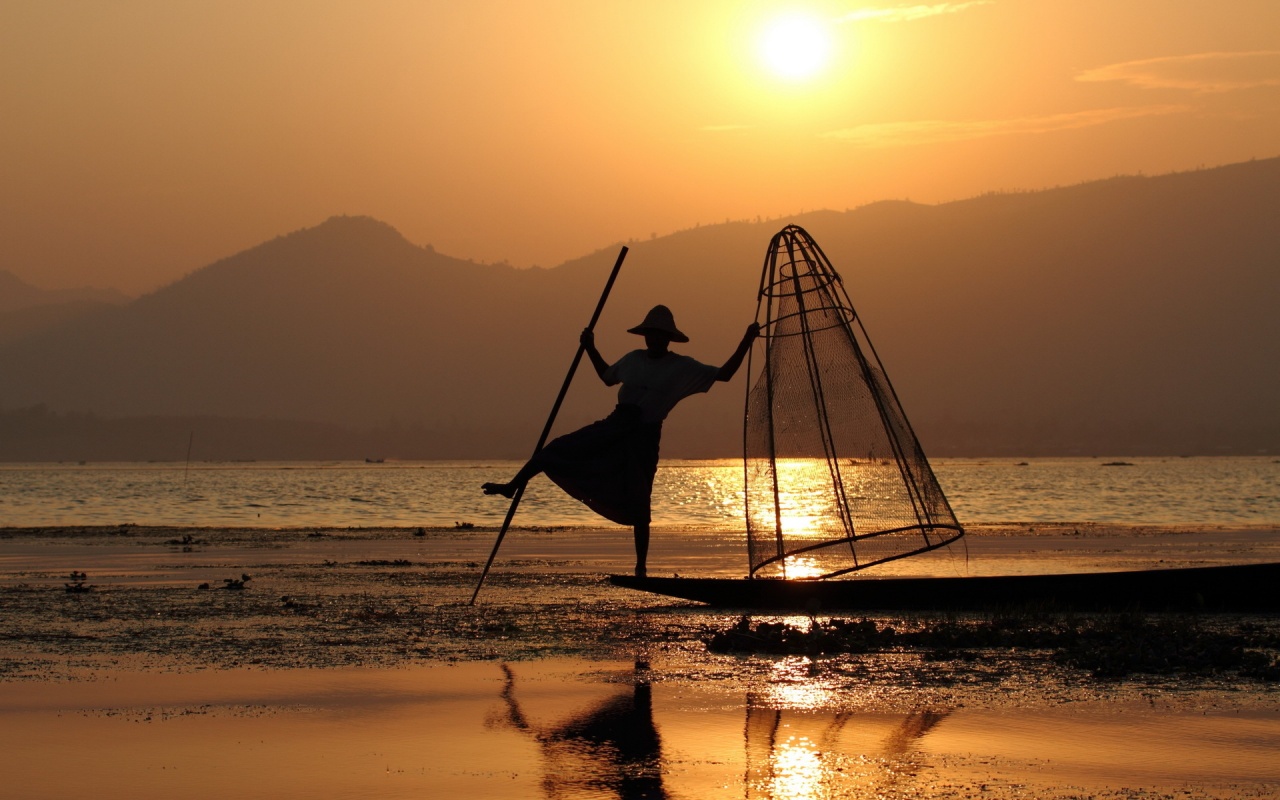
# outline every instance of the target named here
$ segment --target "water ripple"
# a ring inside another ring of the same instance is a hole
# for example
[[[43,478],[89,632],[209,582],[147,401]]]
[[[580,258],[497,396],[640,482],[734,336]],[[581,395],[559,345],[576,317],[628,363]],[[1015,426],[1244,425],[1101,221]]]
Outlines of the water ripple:
[[[508,478],[520,465],[503,461],[340,463],[335,462],[166,464],[0,464],[0,526],[79,525],[132,523],[195,526],[248,525],[279,526],[409,526],[500,525],[509,505],[505,500],[480,494],[479,482]],[[1271,457],[1131,459],[1121,468],[1093,458],[1032,460],[943,459],[933,462],[939,480],[962,524],[1071,521],[1148,525],[1280,524],[1280,463]],[[742,464],[737,460],[663,461],[654,486],[654,527],[696,530],[742,530]],[[530,484],[519,511],[519,524],[527,526],[613,527],[539,477]]]

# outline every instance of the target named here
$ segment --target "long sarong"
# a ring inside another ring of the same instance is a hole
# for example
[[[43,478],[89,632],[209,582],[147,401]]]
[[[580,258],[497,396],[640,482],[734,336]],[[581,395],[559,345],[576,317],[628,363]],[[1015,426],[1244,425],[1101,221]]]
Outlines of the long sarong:
[[[618,405],[608,417],[557,438],[548,444],[534,457],[547,476],[567,493],[607,519],[622,525],[648,524],[650,518],[650,499],[659,456],[661,423],[642,422],[640,409],[632,405]]]

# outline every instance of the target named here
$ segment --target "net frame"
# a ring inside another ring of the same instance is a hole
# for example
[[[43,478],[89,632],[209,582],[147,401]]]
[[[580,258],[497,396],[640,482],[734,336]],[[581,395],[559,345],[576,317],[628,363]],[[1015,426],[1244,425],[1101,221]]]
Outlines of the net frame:
[[[744,479],[750,577],[826,579],[933,550],[958,540],[964,532],[942,491],[838,272],[811,236],[801,226],[788,225],[772,238],[763,266],[756,315],[764,345],[759,368],[754,348],[748,358],[748,384],[743,427]],[[797,533],[786,506],[799,490],[789,483],[808,480],[810,494],[825,472],[826,482],[817,494],[828,493],[825,510],[813,524],[820,530]],[[789,459],[806,460],[810,469],[793,469]],[[802,559],[811,562],[804,570],[788,569]],[[870,496],[859,485],[874,483]],[[795,377],[799,372],[807,379],[807,386]],[[858,473],[875,474],[873,481]]]

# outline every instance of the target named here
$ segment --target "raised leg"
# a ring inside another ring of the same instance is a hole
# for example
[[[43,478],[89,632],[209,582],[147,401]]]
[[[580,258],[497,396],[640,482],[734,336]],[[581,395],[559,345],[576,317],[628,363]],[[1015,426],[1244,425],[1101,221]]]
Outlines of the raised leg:
[[[521,469],[511,481],[506,483],[484,483],[481,490],[487,495],[501,495],[509,499],[513,498],[518,489],[526,485],[530,479],[543,470],[535,464],[534,460],[530,460]]]

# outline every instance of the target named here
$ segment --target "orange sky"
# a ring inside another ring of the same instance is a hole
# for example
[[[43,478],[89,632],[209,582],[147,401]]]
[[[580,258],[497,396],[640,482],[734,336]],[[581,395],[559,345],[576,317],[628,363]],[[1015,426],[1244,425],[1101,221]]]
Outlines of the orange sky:
[[[2,0],[0,30],[0,267],[44,288],[90,285],[145,292],[228,254],[337,214],[367,214],[389,222],[413,241],[459,257],[547,267],[616,242],[715,222],[902,198],[935,203],[1001,189],[1033,189],[1131,173],[1153,174],[1280,155],[1280,1],[1259,0],[968,0],[931,4],[653,0],[639,2],[487,0],[209,0]],[[774,75],[759,56],[759,38],[783,11],[808,13],[830,37],[828,64],[806,80]]]

